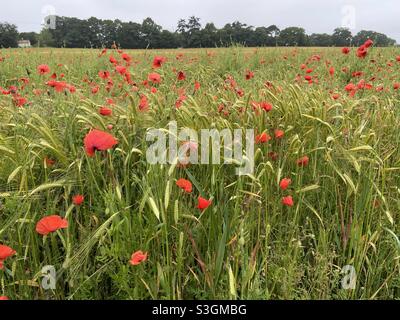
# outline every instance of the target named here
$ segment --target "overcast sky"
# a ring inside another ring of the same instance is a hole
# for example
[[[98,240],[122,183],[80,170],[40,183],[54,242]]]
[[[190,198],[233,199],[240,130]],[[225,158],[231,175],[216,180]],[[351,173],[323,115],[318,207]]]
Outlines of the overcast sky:
[[[203,25],[208,22],[214,22],[218,28],[225,24],[236,20],[254,26],[267,26],[275,23],[281,29],[290,26],[301,26],[305,28],[307,33],[320,32],[332,33],[333,29],[342,25],[349,26],[354,34],[362,29],[378,31],[384,33],[400,42],[400,0],[273,0],[138,0],[16,0],[0,7],[0,21],[6,21],[16,24],[20,31],[40,31],[43,18],[53,6],[57,15],[85,18],[92,16],[103,18],[140,22],[145,18],[150,16],[160,25],[171,31],[175,30],[178,20],[193,15],[200,17]]]

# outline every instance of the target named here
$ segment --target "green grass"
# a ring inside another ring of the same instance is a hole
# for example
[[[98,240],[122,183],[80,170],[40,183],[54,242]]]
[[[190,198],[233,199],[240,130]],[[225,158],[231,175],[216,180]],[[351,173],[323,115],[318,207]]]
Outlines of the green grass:
[[[14,106],[11,95],[0,95],[0,243],[11,247],[18,253],[4,262],[5,269],[0,271],[0,293],[14,299],[398,299],[400,295],[400,243],[399,239],[400,187],[400,90],[393,90],[393,83],[400,80],[400,63],[395,61],[398,49],[371,49],[366,60],[357,59],[353,50],[347,57],[339,49],[301,48],[247,49],[236,47],[227,49],[151,51],[127,51],[135,62],[129,69],[139,89],[135,91],[118,75],[113,76],[114,87],[110,93],[105,90],[105,81],[96,76],[99,70],[113,70],[107,56],[98,58],[99,51],[51,49],[1,50],[0,56],[7,57],[0,65],[0,87],[21,86],[20,78],[28,76],[31,82],[20,92],[30,103],[22,107]],[[170,120],[176,120],[179,127],[202,128],[252,128],[272,134],[277,127],[285,131],[284,140],[256,146],[255,173],[238,178],[232,165],[193,165],[185,169],[149,165],[146,160],[146,131],[150,128],[165,128]],[[112,133],[119,141],[117,148],[90,158],[85,153],[82,140],[91,127],[106,131],[109,124],[113,125]],[[45,84],[49,77],[37,75],[36,67],[44,63],[76,87],[77,93],[57,93]],[[68,217],[69,227],[44,238],[34,231],[37,221],[50,213]],[[169,59],[158,71],[163,79],[156,94],[151,94],[141,83],[151,71],[152,58],[160,53]],[[343,89],[350,80],[357,84],[360,78],[352,79],[352,71],[363,71],[366,82],[374,76],[373,87],[383,85],[386,91],[360,90],[352,98]],[[45,291],[40,287],[42,266],[54,265],[58,278],[56,290]],[[341,269],[346,265],[355,266],[357,281],[355,290],[343,290]],[[308,61],[319,81],[311,85],[303,81],[304,70],[299,69],[315,53],[321,54],[321,61]],[[253,101],[269,101],[275,108],[269,113],[255,114],[249,103]],[[243,98],[224,88],[224,81],[229,74],[245,92]],[[115,101],[112,118],[98,115],[98,108],[111,96]],[[131,253],[138,250],[148,251],[148,260],[138,266],[129,265]],[[193,193],[187,196],[174,183],[181,177],[193,182]],[[202,213],[196,208],[198,195],[213,199],[213,205]],[[179,87],[186,87],[187,99],[179,110],[175,108]],[[149,96],[149,112],[138,112],[140,93]],[[292,178],[292,184],[285,193],[278,188],[282,177]],[[295,204],[292,208],[282,206],[281,197],[292,194]],[[79,208],[71,203],[74,194],[83,194],[86,200]],[[172,68],[185,71],[188,79],[179,83]],[[298,167],[295,160],[305,155],[311,159],[307,167]],[[93,94],[84,78],[101,86],[98,94]],[[330,77],[325,63],[329,59],[336,70],[334,77]],[[219,114],[217,107],[225,103],[228,115]],[[256,73],[253,79],[245,81],[246,69]],[[329,90],[340,93],[342,97],[334,102]],[[56,161],[53,166],[45,166],[45,156]],[[201,82],[201,89],[193,94],[194,81]],[[174,58],[180,52],[185,53],[182,62]],[[264,85],[267,80],[274,84],[272,89]],[[301,74],[303,80],[295,82],[296,74]],[[43,93],[35,96],[33,89],[40,89]],[[276,161],[267,155],[276,151]],[[341,72],[342,66],[350,69],[347,73]]]

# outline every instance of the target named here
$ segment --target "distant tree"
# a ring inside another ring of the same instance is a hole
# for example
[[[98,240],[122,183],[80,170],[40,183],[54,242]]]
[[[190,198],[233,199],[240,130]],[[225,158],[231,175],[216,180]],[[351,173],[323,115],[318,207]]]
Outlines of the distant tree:
[[[148,48],[156,48],[160,46],[158,44],[160,40],[160,37],[159,39],[161,33],[162,27],[158,25],[150,18],[145,18],[147,19],[144,19],[141,26],[141,30],[142,38]]]
[[[267,30],[269,34],[269,37],[267,43],[268,46],[277,46],[278,42],[278,38],[280,34],[280,30],[276,25],[272,25],[268,27],[267,26]]]
[[[367,39],[372,39],[377,46],[392,46],[396,42],[383,34],[372,31],[361,31],[353,38],[351,33],[348,29],[342,28],[335,29],[332,35],[315,33],[308,36],[303,28],[291,27],[281,30],[275,24],[267,27],[254,27],[237,21],[230,23],[219,29],[212,23],[207,23],[203,28],[198,17],[192,16],[187,19],[179,19],[176,31],[172,32],[163,29],[150,18],[144,19],[142,23],[128,22],[123,22],[119,20],[104,20],[93,17],[86,20],[67,17],[56,17],[56,24],[54,29],[45,29],[37,36],[41,46],[48,46],[78,48],[93,47],[93,48],[110,47],[115,43],[122,48],[149,48],[204,47],[227,46],[237,43],[246,46],[275,46],[279,45],[286,46],[348,46],[353,43],[357,45],[361,44]],[[22,33],[19,37],[29,39],[34,45],[35,33]],[[0,24],[5,31],[0,33],[0,39],[4,38],[11,33],[5,29],[6,24]],[[5,46],[6,41],[2,40],[1,45]],[[11,46],[15,46],[17,42],[12,42]],[[10,46],[8,41],[6,46]]]
[[[18,45],[18,31],[16,26],[12,24],[6,23],[0,23],[0,47],[6,47],[4,48],[13,47],[17,47]]]
[[[121,23],[121,27],[118,31],[116,41],[122,48],[126,48],[137,49],[146,47],[147,43],[142,34],[142,28],[141,24],[130,22],[128,23]]]
[[[179,47],[179,39],[176,33],[171,32],[167,30],[163,30],[160,35],[160,39],[158,44],[158,48],[165,48],[170,49]]]
[[[278,41],[281,46],[304,46],[308,45],[308,37],[305,32],[306,31],[302,28],[296,27],[288,27],[280,32]]]
[[[32,46],[35,46],[38,42],[39,34],[35,32],[21,32],[23,33],[19,33],[18,40],[29,40]]]
[[[265,27],[258,27],[254,30],[253,35],[253,36],[249,45],[254,46],[267,46],[270,39],[270,33],[269,33],[267,28]]]
[[[393,39],[392,39],[381,33],[376,32],[372,31],[362,30],[354,36],[353,41],[354,39],[354,44],[358,46],[362,45],[366,40],[370,39],[374,41],[374,45],[377,46],[383,46],[381,47],[388,46],[392,46],[397,42]]]
[[[350,46],[352,42],[352,34],[350,30],[346,28],[336,28],[333,33],[332,36],[332,43],[334,46],[341,47]]]
[[[188,21],[187,26],[187,47],[194,47],[194,48],[203,46],[202,45],[201,32],[200,33],[201,27],[200,18],[193,16],[191,16]]]
[[[219,37],[218,30],[213,23],[207,23],[203,29],[201,31],[201,39],[202,47],[214,47],[219,45],[220,41]]]
[[[38,43],[40,47],[55,47],[57,46],[52,34],[49,29],[43,29],[40,33],[38,37]]]
[[[328,34],[325,33],[321,34],[314,33],[309,36],[310,45],[312,46],[319,47],[328,47],[332,45],[332,36]]]

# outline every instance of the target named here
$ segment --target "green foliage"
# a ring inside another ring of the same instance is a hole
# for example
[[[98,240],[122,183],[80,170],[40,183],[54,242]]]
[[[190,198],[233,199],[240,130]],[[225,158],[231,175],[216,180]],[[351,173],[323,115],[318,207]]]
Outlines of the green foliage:
[[[0,47],[7,48],[12,48],[17,47],[18,33],[17,28],[15,25],[7,23],[0,23]]]
[[[16,108],[12,95],[0,95],[0,243],[11,247],[18,253],[4,262],[5,269],[0,271],[0,294],[15,299],[398,299],[400,295],[399,233],[400,187],[400,96],[392,87],[392,77],[399,77],[400,64],[386,65],[399,53],[393,48],[370,48],[369,57],[378,61],[376,66],[351,54],[343,55],[339,49],[246,48],[233,47],[228,49],[167,51],[138,50],[125,52],[139,61],[129,68],[138,86],[126,83],[119,74],[113,75],[114,87],[109,92],[97,75],[100,70],[114,71],[106,56],[99,57],[99,50],[40,49],[28,50],[2,50],[1,55],[8,57],[0,65],[0,87],[21,86],[19,79],[30,73],[30,82],[18,91],[29,99],[29,104]],[[230,165],[212,166],[192,165],[186,168],[148,164],[145,158],[146,144],[145,135],[147,128],[163,128],[174,118],[180,127],[201,128],[253,128],[273,134],[275,128],[285,130],[285,139],[256,146],[256,165],[254,175],[238,177]],[[328,59],[338,71],[344,66],[352,70],[364,70],[369,79],[379,67],[391,70],[390,77],[382,77],[376,82],[389,90],[364,90],[351,97],[343,91],[349,77],[338,72],[331,78],[324,63]],[[117,147],[89,158],[83,147],[83,137],[93,127],[105,130],[108,124],[113,124],[112,133],[120,140]],[[35,223],[49,213],[68,217],[69,228],[43,238],[35,232]],[[77,87],[77,93],[57,92],[47,86],[48,77],[37,74],[36,67],[46,62],[52,70]],[[153,95],[143,83],[151,69],[154,55],[166,56],[167,60],[159,72],[164,78]],[[45,291],[40,286],[40,269],[46,265],[54,265],[59,275],[56,290]],[[342,290],[340,269],[346,265],[353,265],[357,274],[357,287],[353,290]],[[293,208],[281,206],[282,191],[278,184],[282,177],[291,178],[293,183],[287,191],[296,200]],[[311,85],[307,82],[292,83],[305,60],[320,82]],[[129,264],[131,253],[137,250],[149,251],[148,260],[137,267]],[[194,183],[194,194],[185,194],[175,186],[175,181],[183,176]],[[255,113],[250,101],[269,101],[274,107],[270,113]],[[98,110],[110,96],[115,100],[112,117],[100,117]],[[196,209],[197,194],[213,198],[213,205],[203,213]],[[225,87],[228,76],[232,76],[244,91],[243,98]],[[138,112],[140,94],[147,94],[149,101],[149,112]],[[173,107],[183,87],[188,97],[179,110]],[[82,206],[73,206],[71,197],[78,193],[86,196]],[[295,161],[304,154],[311,158],[308,167],[299,167]],[[173,68],[186,71],[187,79],[178,83]],[[330,89],[341,92],[341,98],[335,101],[331,97]],[[245,70],[252,70],[256,76],[250,80],[245,80]],[[96,95],[90,91],[94,81],[101,87]],[[159,32],[151,22],[147,21],[148,32]],[[198,92],[193,91],[194,81],[202,83]],[[221,104],[227,111],[226,115],[217,111]],[[320,62],[311,59],[316,53],[322,57]],[[182,62],[175,58],[180,51],[183,55]],[[130,24],[133,35],[139,26]],[[53,159],[54,165],[48,165],[45,158]],[[118,57],[117,49],[108,53]],[[273,151],[277,156],[274,160],[269,154]]]

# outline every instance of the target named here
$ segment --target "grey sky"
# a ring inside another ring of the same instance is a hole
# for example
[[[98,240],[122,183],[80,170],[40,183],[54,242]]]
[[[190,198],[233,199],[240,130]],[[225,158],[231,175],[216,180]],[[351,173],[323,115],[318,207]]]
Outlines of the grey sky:
[[[83,18],[94,17],[140,22],[145,18],[150,16],[159,24],[171,31],[175,29],[178,20],[193,15],[200,17],[203,25],[207,22],[214,22],[218,28],[225,24],[236,20],[254,26],[267,26],[275,23],[281,29],[290,26],[303,26],[308,33],[319,32],[331,33],[335,27],[341,26],[346,18],[342,11],[347,6],[353,6],[355,15],[355,28],[351,31],[355,33],[362,29],[378,31],[384,33],[400,42],[400,5],[399,0],[278,0],[271,1],[267,0],[137,0],[19,0],[14,3],[2,7],[0,13],[0,21],[6,21],[16,24],[20,31],[39,31],[41,22],[44,16],[42,12],[46,5],[54,6],[57,15],[72,16]],[[351,10],[346,12],[351,14]]]

